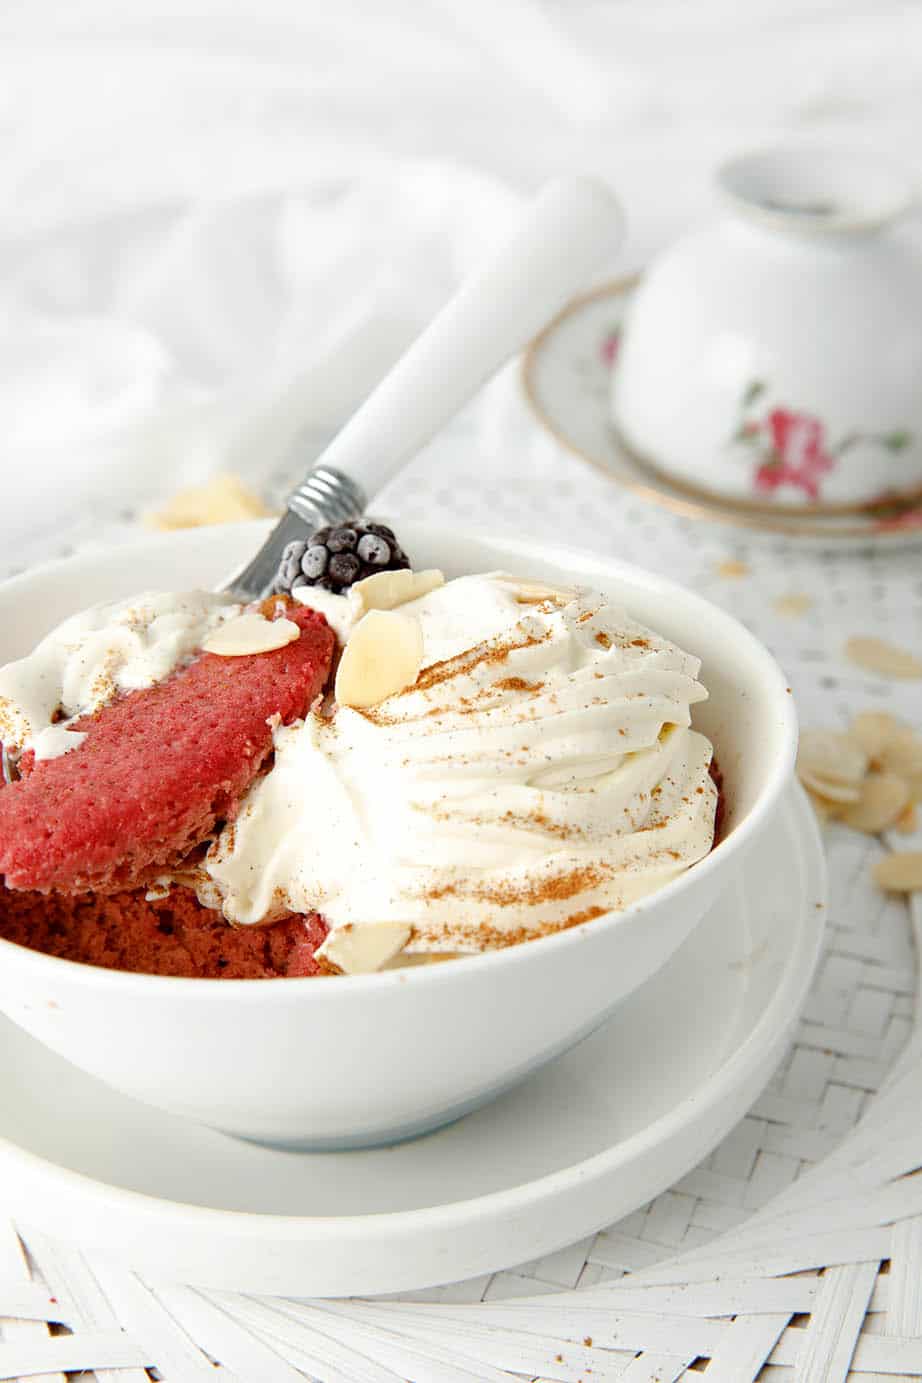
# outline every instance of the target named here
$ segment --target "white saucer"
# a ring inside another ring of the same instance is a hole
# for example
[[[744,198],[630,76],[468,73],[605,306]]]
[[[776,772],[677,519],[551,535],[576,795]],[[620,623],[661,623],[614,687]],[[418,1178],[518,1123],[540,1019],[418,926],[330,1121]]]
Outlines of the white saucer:
[[[147,1276],[251,1292],[293,1295],[358,1295],[414,1289],[495,1270],[545,1254],[620,1218],[661,1192],[705,1156],[744,1113],[775,1069],[807,993],[819,952],[825,914],[825,862],[813,814],[799,788],[794,787],[762,851],[749,859],[745,885],[715,907],[667,966],[582,1044],[491,1105],[432,1135],[391,1148],[334,1154],[290,1154],[238,1141],[133,1101],[83,1074],[7,1021],[0,1019],[0,1199],[24,1234],[36,1228],[124,1261]]]
[[[523,386],[530,406],[540,422],[561,444],[598,468],[618,484],[679,515],[773,535],[780,534],[816,545],[888,551],[922,543],[922,510],[915,510],[912,517],[903,516],[900,526],[871,515],[853,514],[824,517],[815,513],[757,511],[686,489],[641,463],[620,444],[610,421],[609,402],[613,354],[636,279],[627,279],[603,287],[569,305],[532,343],[523,359]]]

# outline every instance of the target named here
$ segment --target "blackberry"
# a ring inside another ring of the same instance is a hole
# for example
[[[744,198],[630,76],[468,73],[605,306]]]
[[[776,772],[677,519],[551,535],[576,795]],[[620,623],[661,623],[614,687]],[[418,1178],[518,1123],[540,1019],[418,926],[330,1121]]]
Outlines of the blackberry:
[[[410,563],[391,528],[383,524],[362,522],[357,519],[347,523],[319,529],[306,540],[294,540],[285,547],[273,589],[277,593],[290,593],[293,587],[301,585],[315,586],[340,594],[355,583],[378,572],[410,568]]]

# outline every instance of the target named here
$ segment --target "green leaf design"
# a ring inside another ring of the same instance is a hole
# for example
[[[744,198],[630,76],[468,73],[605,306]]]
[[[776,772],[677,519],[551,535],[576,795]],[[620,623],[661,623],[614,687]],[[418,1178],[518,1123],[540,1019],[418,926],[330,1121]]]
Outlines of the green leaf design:
[[[747,387],[744,393],[742,402],[744,408],[748,407],[753,403],[765,392],[766,386],[764,381],[754,380]]]
[[[853,446],[864,440],[861,433],[856,432],[852,432],[840,440],[832,449],[833,456],[841,456]]]
[[[744,422],[739,425],[733,434],[731,440],[734,444],[742,442],[751,445],[759,441],[759,434],[757,430],[754,430]]]
[[[898,430],[882,436],[881,441],[886,448],[894,452],[902,450],[910,444],[912,440],[912,434],[904,430]]]

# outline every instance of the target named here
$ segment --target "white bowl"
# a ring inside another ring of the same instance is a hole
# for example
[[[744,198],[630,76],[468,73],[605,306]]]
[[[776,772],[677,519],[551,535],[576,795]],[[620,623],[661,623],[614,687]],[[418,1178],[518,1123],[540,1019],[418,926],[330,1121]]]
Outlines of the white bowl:
[[[681,239],[651,265],[631,302],[612,385],[612,419],[622,440],[636,456],[694,490],[752,505],[838,512],[920,494],[922,484],[922,257],[914,241],[892,225],[913,201],[913,183],[900,169],[871,155],[784,149],[743,157],[723,167],[717,178],[728,211],[724,218]]]
[[[68,1060],[131,1096],[243,1137],[295,1147],[342,1148],[402,1139],[438,1126],[481,1104],[581,1039],[670,957],[721,891],[740,878],[748,854],[769,826],[791,778],[796,740],[795,713],[783,675],[766,650],[734,619],[679,586],[607,558],[510,539],[477,538],[421,525],[401,524],[402,535],[418,566],[442,566],[449,575],[499,567],[615,591],[636,617],[700,656],[711,700],[695,708],[695,724],[712,739],[726,780],[726,836],[709,856],[676,881],[621,913],[612,913],[562,933],[497,952],[429,967],[329,980],[219,981],[123,974],[46,956],[0,941],[0,1010]],[[261,542],[266,525],[249,524],[149,538],[122,549],[41,567],[0,587],[1,661],[21,655],[49,628],[79,607],[151,586],[186,587],[215,584]]]

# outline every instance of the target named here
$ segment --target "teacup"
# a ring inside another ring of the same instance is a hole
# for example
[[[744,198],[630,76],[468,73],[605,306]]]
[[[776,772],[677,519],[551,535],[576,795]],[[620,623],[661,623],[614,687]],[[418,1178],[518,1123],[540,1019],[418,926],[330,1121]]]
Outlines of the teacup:
[[[647,271],[631,304],[613,384],[612,418],[622,440],[633,453],[680,484],[749,506],[798,507],[831,512],[876,506],[922,494],[922,250],[896,221],[914,204],[914,180],[897,166],[868,154],[783,148],[745,156],[723,166],[716,179],[727,209],[723,218],[678,240]]]

